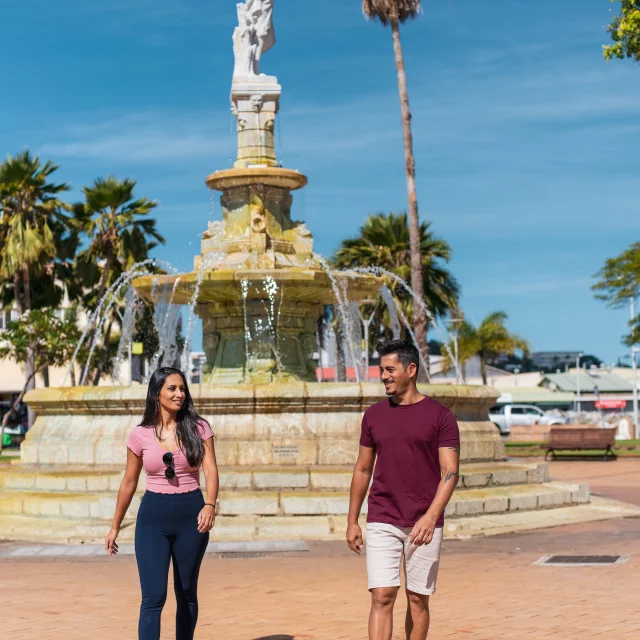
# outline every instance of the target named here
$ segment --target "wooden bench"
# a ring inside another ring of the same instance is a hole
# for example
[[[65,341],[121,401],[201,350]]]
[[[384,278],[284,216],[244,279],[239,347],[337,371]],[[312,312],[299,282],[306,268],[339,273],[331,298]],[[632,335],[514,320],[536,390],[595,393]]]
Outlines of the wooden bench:
[[[615,459],[617,457],[613,451],[613,447],[615,443],[616,428],[577,428],[555,427],[555,426],[550,429],[548,442],[539,445],[546,450],[545,461],[551,452],[552,459],[556,459],[555,451],[570,451],[584,451],[605,450],[603,460],[606,462],[608,458]]]

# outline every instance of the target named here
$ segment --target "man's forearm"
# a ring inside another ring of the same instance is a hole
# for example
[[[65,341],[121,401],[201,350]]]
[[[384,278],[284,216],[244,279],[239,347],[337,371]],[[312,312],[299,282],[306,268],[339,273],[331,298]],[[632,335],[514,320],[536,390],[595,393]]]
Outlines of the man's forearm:
[[[427,513],[437,520],[441,514],[445,509],[451,498],[457,485],[459,478],[459,468],[456,466],[446,470],[443,474],[432,503]]]
[[[371,474],[359,470],[355,470],[353,476],[350,491],[350,499],[348,519],[348,523],[357,523],[365,496],[368,489],[371,477]]]

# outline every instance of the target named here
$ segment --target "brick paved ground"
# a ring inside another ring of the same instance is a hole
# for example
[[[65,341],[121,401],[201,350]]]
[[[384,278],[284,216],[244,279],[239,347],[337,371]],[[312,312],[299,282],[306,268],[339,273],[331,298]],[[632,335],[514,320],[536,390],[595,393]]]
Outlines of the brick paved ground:
[[[553,461],[549,463],[552,479],[557,480],[578,481],[587,482],[593,494],[609,497],[640,506],[640,458],[620,458],[616,461],[604,463],[600,461]]]
[[[567,526],[525,534],[445,543],[438,592],[432,601],[433,621],[431,640],[454,638],[525,640],[535,638],[562,640],[590,638],[613,640],[640,639],[640,601],[638,597],[638,577],[640,569],[640,519]],[[368,598],[364,560],[351,555],[342,543],[313,543],[310,553],[287,557],[231,559],[205,558],[200,587],[201,617],[197,637],[201,639],[242,640],[365,639]],[[124,558],[0,561],[0,638],[11,640],[88,640],[134,640],[139,597],[134,558]],[[594,476],[599,486],[623,489],[640,484],[633,465],[570,463],[553,463],[552,474],[558,478]],[[550,568],[531,564],[546,553],[631,554],[628,564],[594,568]],[[170,595],[165,612],[163,639],[173,638],[171,626],[175,603]],[[397,609],[397,639],[401,636],[402,609]]]

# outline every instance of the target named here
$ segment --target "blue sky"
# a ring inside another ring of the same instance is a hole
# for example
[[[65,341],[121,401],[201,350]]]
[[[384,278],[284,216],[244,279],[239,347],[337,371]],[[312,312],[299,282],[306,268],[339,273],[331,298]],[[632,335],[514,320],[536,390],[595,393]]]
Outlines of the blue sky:
[[[462,305],[471,321],[499,308],[508,312],[510,327],[528,339],[536,350],[579,349],[611,361],[627,352],[620,342],[628,312],[607,310],[590,292],[592,277],[607,257],[619,253],[638,237],[636,144],[639,132],[640,66],[625,62],[605,63],[600,53],[613,7],[607,0],[557,3],[551,0],[427,0],[423,17],[403,29],[414,129],[420,212],[453,247],[451,268],[463,287]],[[235,2],[231,0],[113,0],[88,3],[80,0],[24,0],[3,6],[0,43],[4,61],[0,153],[14,153],[26,147],[61,164],[60,177],[74,185],[74,196],[96,177],[111,174],[138,179],[138,194],[158,200],[157,219],[168,242],[156,255],[188,270],[208,220],[221,216],[219,204],[204,187],[205,175],[231,165],[236,139],[229,107]],[[406,198],[400,118],[390,32],[363,19],[359,0],[277,0],[274,10],[278,45],[263,58],[263,71],[277,76],[284,89],[278,125],[278,154],[284,165],[307,173],[310,185],[294,199],[294,218],[306,220],[321,253],[332,254],[342,238],[355,234],[369,212],[405,209]]]

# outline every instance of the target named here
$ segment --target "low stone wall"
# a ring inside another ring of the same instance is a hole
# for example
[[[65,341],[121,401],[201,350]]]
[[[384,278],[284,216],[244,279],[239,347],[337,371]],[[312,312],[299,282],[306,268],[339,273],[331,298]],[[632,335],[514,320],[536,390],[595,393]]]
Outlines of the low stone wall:
[[[357,456],[361,417],[366,408],[384,397],[381,385],[372,383],[298,383],[265,385],[195,385],[190,388],[198,412],[210,422],[216,436],[216,449],[219,464],[224,466],[287,465],[333,465],[352,464]],[[142,416],[146,395],[146,386],[125,387],[82,387],[37,389],[28,393],[25,400],[38,416],[21,449],[21,459],[24,464],[65,465],[109,465],[126,463],[126,437]],[[464,462],[504,460],[504,445],[495,426],[488,419],[488,410],[495,402],[497,393],[489,388],[476,386],[424,385],[420,390],[450,408],[459,420],[462,442],[461,458]]]
[[[586,424],[548,425],[512,425],[509,441],[514,442],[548,442],[550,429],[554,426],[565,428],[598,428],[598,425]]]

